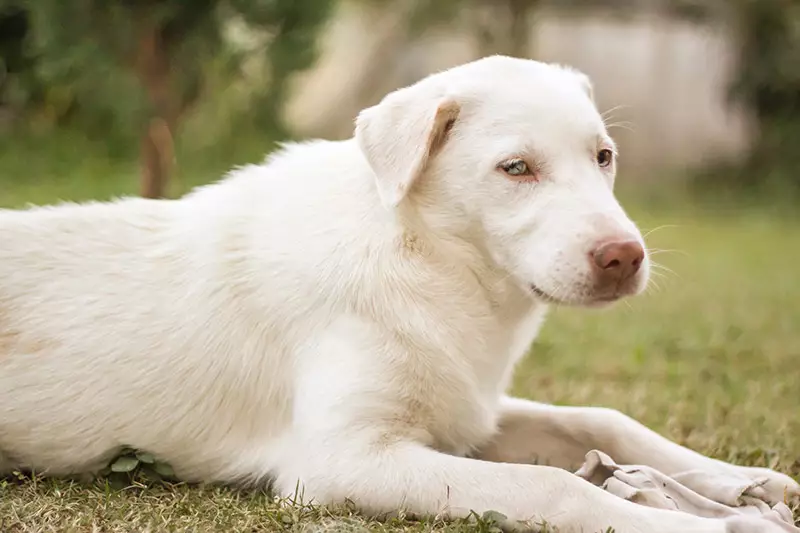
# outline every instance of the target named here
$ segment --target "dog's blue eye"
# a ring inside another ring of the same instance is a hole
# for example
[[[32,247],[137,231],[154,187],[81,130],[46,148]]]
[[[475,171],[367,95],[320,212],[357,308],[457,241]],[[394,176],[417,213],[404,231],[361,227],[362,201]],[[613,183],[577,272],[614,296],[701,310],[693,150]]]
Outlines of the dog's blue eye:
[[[521,159],[515,159],[505,163],[502,167],[505,172],[512,176],[520,176],[530,174],[530,171],[527,164]]]

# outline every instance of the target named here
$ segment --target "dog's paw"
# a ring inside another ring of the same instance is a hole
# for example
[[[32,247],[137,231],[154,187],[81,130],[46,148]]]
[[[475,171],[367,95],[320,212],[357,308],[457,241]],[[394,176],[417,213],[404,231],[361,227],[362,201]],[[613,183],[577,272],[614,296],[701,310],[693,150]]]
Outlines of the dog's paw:
[[[725,533],[800,533],[800,529],[793,525],[779,520],[774,520],[761,517],[739,515],[724,518]]]
[[[800,500],[800,484],[789,476],[767,468],[755,467],[738,467],[738,472],[749,479],[762,483],[761,487],[764,491],[766,495],[766,499],[772,504],[780,502],[787,503]]]

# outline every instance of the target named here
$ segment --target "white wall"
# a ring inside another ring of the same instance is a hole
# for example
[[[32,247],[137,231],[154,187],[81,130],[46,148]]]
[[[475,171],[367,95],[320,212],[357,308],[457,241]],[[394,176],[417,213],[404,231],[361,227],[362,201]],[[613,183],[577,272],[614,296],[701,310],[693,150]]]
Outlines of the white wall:
[[[691,165],[708,158],[745,149],[749,130],[742,114],[726,106],[726,86],[733,64],[731,41],[724,30],[664,18],[648,13],[633,14],[623,20],[606,12],[570,16],[562,12],[544,12],[537,15],[530,57],[574,65],[592,77],[600,111],[622,106],[611,114],[610,122],[622,122],[633,128],[633,132],[621,127],[611,129],[621,146],[624,168],[637,171],[646,180],[650,169],[660,170]],[[411,82],[428,73],[478,57],[472,35],[454,30],[430,32],[419,38],[409,39],[403,25],[402,3],[396,4],[394,10],[373,10],[345,3],[323,39],[323,54],[317,66],[297,80],[295,96],[287,108],[287,118],[302,136],[347,137],[352,132],[352,121],[358,110],[377,101],[386,91]]]

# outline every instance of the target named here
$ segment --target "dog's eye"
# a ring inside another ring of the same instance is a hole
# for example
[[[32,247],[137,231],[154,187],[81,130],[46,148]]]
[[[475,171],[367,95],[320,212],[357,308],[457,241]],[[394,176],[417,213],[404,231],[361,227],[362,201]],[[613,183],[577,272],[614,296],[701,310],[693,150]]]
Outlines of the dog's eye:
[[[515,177],[526,176],[532,174],[527,164],[524,160],[520,159],[513,159],[500,164],[500,168],[509,175]]]
[[[599,166],[604,168],[609,166],[613,160],[613,152],[608,149],[603,149],[598,152],[597,157],[597,162]]]

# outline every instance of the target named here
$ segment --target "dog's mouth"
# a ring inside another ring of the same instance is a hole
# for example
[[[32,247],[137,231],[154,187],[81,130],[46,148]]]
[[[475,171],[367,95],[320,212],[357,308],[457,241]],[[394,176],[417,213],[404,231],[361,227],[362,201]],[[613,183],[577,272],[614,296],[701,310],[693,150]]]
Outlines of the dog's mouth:
[[[545,303],[555,305],[567,305],[593,307],[601,307],[615,302],[622,298],[624,294],[617,292],[613,294],[600,295],[591,297],[578,299],[570,298],[558,298],[540,288],[534,284],[529,284],[528,287],[530,291],[536,298]]]
[[[567,303],[563,301],[552,296],[548,293],[544,291],[534,284],[529,284],[529,288],[532,293],[539,299],[546,303],[555,304],[560,304]]]

